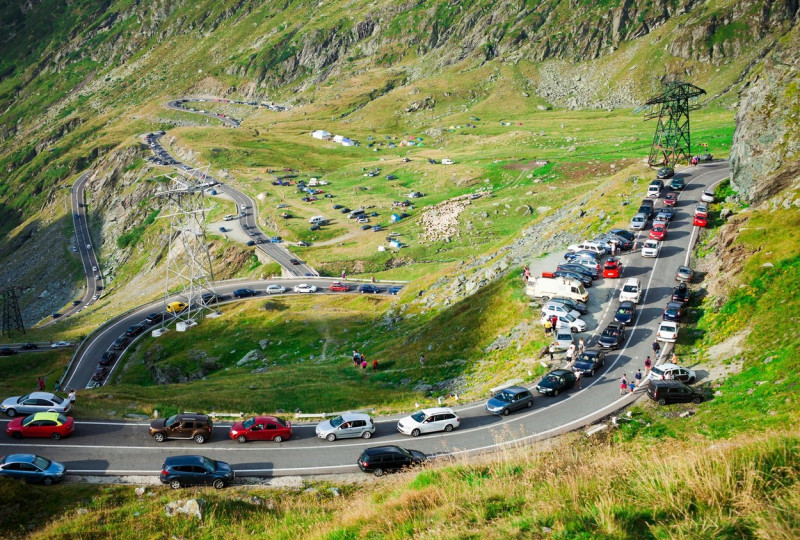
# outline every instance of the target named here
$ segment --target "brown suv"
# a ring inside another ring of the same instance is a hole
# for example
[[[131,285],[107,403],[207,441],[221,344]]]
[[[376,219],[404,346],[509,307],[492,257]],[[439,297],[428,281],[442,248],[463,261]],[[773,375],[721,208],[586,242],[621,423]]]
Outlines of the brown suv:
[[[170,417],[166,419],[157,419],[151,422],[149,432],[157,442],[162,442],[168,439],[192,439],[200,445],[210,439],[212,434],[212,421],[208,416],[200,414],[186,413],[182,413]]]

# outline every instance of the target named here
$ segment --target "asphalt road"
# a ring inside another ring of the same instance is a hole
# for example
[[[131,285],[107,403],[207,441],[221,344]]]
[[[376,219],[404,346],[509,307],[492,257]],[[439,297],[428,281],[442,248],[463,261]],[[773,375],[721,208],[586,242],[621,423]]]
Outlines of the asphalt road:
[[[241,120],[232,117],[223,113],[217,112],[206,111],[202,104],[206,102],[213,103],[221,103],[251,106],[262,108],[267,108],[274,111],[284,111],[288,108],[280,105],[261,103],[253,101],[231,100],[224,98],[194,98],[184,97],[167,102],[166,107],[172,109],[213,118],[221,121],[225,124],[232,127],[237,128],[241,125]]]
[[[635,322],[622,349],[608,355],[605,368],[593,377],[583,378],[583,387],[552,397],[536,396],[533,409],[503,417],[487,415],[482,401],[456,408],[462,422],[459,428],[448,434],[421,435],[418,439],[400,435],[395,428],[397,418],[377,418],[377,433],[369,440],[344,440],[331,443],[314,437],[312,424],[296,425],[293,439],[279,444],[260,442],[240,444],[227,438],[226,423],[217,424],[211,441],[201,446],[193,442],[173,441],[157,444],[148,436],[146,423],[78,421],[75,435],[59,441],[9,440],[0,444],[9,452],[36,452],[65,463],[72,474],[157,474],[165,456],[195,452],[230,462],[240,476],[298,475],[356,471],[356,458],[365,447],[387,444],[395,444],[420,450],[430,455],[461,455],[492,450],[506,445],[542,439],[586,425],[611,413],[635,399],[635,395],[619,395],[619,380],[623,373],[630,375],[643,366],[643,358],[652,352],[651,347],[663,308],[671,297],[677,267],[685,263],[690,243],[697,235],[691,219],[702,189],[728,176],[728,162],[714,162],[682,171],[687,184],[677,205],[678,212],[671,225],[659,259],[644,259],[637,253],[626,255],[622,279],[600,280],[590,290],[592,314],[586,319],[595,323],[590,329],[589,348],[594,343],[596,334],[613,318],[612,307],[616,306],[618,290],[625,278],[637,276],[646,288]],[[132,320],[130,316],[111,325],[85,354],[94,358]],[[132,318],[142,317],[149,308],[141,308]],[[531,261],[533,271],[548,270]],[[248,286],[239,282],[231,287]],[[84,376],[73,375],[75,381]]]

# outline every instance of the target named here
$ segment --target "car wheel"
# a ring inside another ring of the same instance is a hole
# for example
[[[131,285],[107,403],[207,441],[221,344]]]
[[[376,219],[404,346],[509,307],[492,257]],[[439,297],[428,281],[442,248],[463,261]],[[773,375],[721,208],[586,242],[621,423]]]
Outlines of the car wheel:
[[[550,299],[550,297],[548,296],[543,296],[541,297],[544,302],[548,302]]]
[[[11,408],[6,410],[6,413],[8,417],[15,417],[17,413],[15,409]]]
[[[225,485],[224,481],[220,479],[216,479],[212,484],[215,489],[221,489],[225,487]]]
[[[664,398],[660,398],[658,401],[658,404],[662,406],[665,405],[666,405],[666,400]]]
[[[206,440],[205,436],[201,434],[196,434],[193,439],[198,444],[203,444]]]
[[[169,484],[171,488],[176,490],[181,488],[180,480],[174,479],[170,481]]]
[[[527,408],[531,408],[533,405],[533,400],[530,400],[526,405]]]
[[[376,468],[375,470],[374,468],[373,474],[377,477],[379,477],[383,475],[384,474],[384,470],[381,468]]]
[[[366,431],[362,433],[362,438],[367,439],[371,438],[372,434],[371,432],[367,431]]]
[[[49,486],[53,484],[53,478],[48,476],[45,476],[42,481],[45,486]]]
[[[702,397],[698,396],[694,398],[693,401],[694,404],[700,404],[702,401]]]
[[[589,372],[589,376],[593,377],[595,374],[595,370],[593,369]]]
[[[559,394],[559,390],[557,389],[555,389],[553,393],[553,395],[554,397],[558,395]]]
[[[502,413],[503,416],[507,416],[511,413],[510,412],[509,408],[505,408]]]
[[[52,439],[55,440],[59,440],[61,437],[62,436],[58,433],[52,433],[51,436]]]
[[[444,431],[447,432],[451,432],[453,429],[453,425],[449,424],[445,426]]]
[[[420,430],[418,429],[414,429],[413,431],[412,429],[411,435],[412,437],[416,437],[419,436],[420,432]]]
[[[695,377],[690,377],[688,380],[688,384],[691,384],[695,382]]]
[[[246,436],[242,435],[240,435],[237,437],[237,441],[240,443],[246,443],[247,441],[247,440]]]
[[[283,437],[279,435],[273,438],[273,442],[280,443],[283,441]]]
[[[336,439],[336,435],[333,433],[331,433],[327,435],[326,439],[331,442],[334,442]]]
[[[165,441],[166,438],[164,434],[162,433],[157,433],[153,436],[155,440],[155,441],[160,443]]]
[[[18,432],[15,432],[12,434],[12,438],[16,439],[20,439],[22,438],[22,434]]]

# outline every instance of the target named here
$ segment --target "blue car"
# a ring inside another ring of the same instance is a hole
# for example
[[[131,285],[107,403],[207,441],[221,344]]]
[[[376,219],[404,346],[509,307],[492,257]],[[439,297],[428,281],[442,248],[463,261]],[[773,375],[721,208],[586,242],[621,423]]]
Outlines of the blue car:
[[[380,292],[380,290],[377,286],[370,284],[364,284],[359,287],[359,292],[364,293],[370,293],[374,294]]]
[[[242,298],[254,296],[256,295],[256,293],[253,289],[241,288],[243,289],[238,289],[233,292],[233,296],[236,298]]]
[[[620,304],[614,316],[614,320],[620,323],[630,326],[633,322],[636,312],[636,308],[634,303],[629,301],[625,301]]]
[[[19,479],[23,479],[29,482],[42,483],[49,486],[54,483],[59,482],[63,479],[66,473],[66,469],[64,465],[35,454],[12,454],[0,459],[0,476]]]
[[[395,285],[397,286],[391,286],[388,290],[389,294],[396,295],[402,290],[402,286],[401,286]]]

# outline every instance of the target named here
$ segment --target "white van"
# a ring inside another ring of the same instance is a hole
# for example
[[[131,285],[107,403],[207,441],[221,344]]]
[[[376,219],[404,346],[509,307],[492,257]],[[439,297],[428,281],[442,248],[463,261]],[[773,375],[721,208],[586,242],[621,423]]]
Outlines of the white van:
[[[318,215],[310,218],[309,221],[310,224],[322,225],[326,223],[327,223],[327,219],[324,216]]]
[[[635,278],[628,278],[623,285],[619,298],[620,302],[630,301],[638,304],[641,299],[641,285],[639,279]]]
[[[454,164],[454,161],[448,158],[445,158],[441,160],[441,163],[447,165]]]
[[[576,280],[565,278],[553,278],[540,277],[529,280],[526,290],[526,294],[531,297],[542,298],[546,301],[553,297],[563,297],[582,302],[586,302],[588,298],[588,294],[581,283]]]

